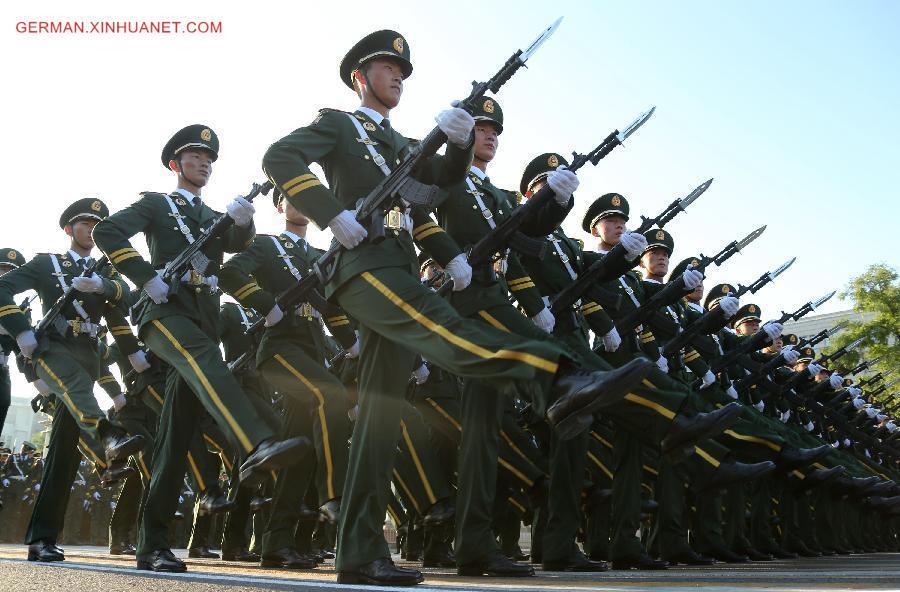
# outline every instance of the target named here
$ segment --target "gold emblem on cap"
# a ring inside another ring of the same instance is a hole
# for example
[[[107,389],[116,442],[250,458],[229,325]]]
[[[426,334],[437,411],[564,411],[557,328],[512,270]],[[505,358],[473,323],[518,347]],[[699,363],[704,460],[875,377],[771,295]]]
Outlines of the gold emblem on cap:
[[[618,195],[614,195],[611,199],[611,205],[615,207],[619,207],[621,204],[621,200],[619,196]]]
[[[393,42],[393,47],[397,53],[403,54],[404,49],[404,39],[401,37],[397,37]]]
[[[665,232],[662,230],[658,230],[655,236],[656,240],[664,240],[665,238]]]
[[[548,165],[555,168],[559,165],[559,161],[556,155],[551,155],[548,159]]]
[[[15,251],[11,251],[7,254],[7,258],[11,260],[15,260],[17,257],[17,255]]]
[[[91,203],[90,207],[92,211],[99,212],[102,208],[102,204],[99,200],[95,200],[95,201]]]
[[[374,131],[376,130],[376,126],[371,122],[366,121],[368,122],[364,122],[363,127],[368,131]]]
[[[495,109],[495,107],[494,102],[490,99],[486,99],[483,105],[483,110],[487,113],[493,113]]]
[[[693,259],[690,264],[691,267],[698,267],[700,263],[699,260],[695,259]]]
[[[721,290],[723,294],[726,294],[730,293],[731,289],[731,287],[727,285],[724,285]]]
[[[756,307],[754,305],[750,305],[748,308],[748,312],[751,313],[755,314],[757,311]]]
[[[210,141],[212,137],[212,133],[210,129],[206,128],[205,128],[201,131],[200,136],[201,140],[202,140],[206,142]]]

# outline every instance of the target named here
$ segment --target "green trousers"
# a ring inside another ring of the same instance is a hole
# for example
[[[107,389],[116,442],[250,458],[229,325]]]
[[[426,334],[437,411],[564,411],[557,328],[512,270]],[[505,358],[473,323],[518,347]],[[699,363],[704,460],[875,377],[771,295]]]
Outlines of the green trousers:
[[[151,480],[142,512],[138,543],[138,556],[146,557],[156,550],[170,547],[166,537],[168,524],[175,512],[191,441],[198,432],[198,421],[208,412],[228,436],[232,445],[244,455],[252,451],[261,441],[273,437],[274,433],[259,417],[225,364],[216,342],[199,328],[195,322],[185,317],[174,316],[154,321],[142,327],[141,334],[143,340],[157,356],[169,365],[166,381],[166,393],[155,446]]]
[[[11,404],[11,386],[10,375],[8,365],[4,364],[0,364],[0,426],[4,426],[8,410]]]
[[[548,405],[545,396],[558,368],[558,348],[544,342],[515,337],[476,321],[464,319],[443,299],[420,284],[408,269],[393,267],[365,272],[345,283],[335,295],[338,304],[360,322],[361,351],[358,366],[359,416],[353,434],[338,537],[337,570],[349,570],[390,554],[382,533],[406,389],[414,361],[412,350],[451,373],[462,377],[488,379],[501,391],[531,392],[536,412],[543,416]]]

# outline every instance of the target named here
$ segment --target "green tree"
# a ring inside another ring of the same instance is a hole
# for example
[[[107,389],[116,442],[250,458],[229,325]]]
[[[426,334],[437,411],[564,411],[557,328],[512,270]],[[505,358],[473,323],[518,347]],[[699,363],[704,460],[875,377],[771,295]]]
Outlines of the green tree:
[[[849,368],[857,365],[864,360],[881,359],[872,368],[870,375],[876,372],[888,373],[894,371],[882,384],[889,383],[900,376],[900,276],[897,271],[884,264],[871,265],[862,275],[852,279],[844,292],[840,295],[843,300],[852,300],[853,310],[865,316],[864,320],[851,322],[847,329],[836,335],[831,341],[826,351],[833,351],[846,344],[862,337],[863,343],[855,350],[850,352],[840,360],[840,366]],[[899,389],[895,386],[879,395],[878,399],[883,400]]]

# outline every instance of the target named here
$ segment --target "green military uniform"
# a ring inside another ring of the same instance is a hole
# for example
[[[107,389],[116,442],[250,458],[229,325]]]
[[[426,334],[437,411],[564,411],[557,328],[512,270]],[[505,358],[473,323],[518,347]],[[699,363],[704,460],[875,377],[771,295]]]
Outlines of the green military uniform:
[[[0,335],[0,426],[4,425],[8,409],[11,403],[11,385],[8,361],[10,355],[17,351],[15,339],[9,335]],[[17,250],[10,248],[2,248],[0,252],[0,268],[8,270],[16,269],[25,262],[24,256]]]
[[[96,338],[100,318],[107,315],[115,325],[121,317],[114,306],[127,292],[126,283],[114,272],[104,271],[100,274],[102,279],[102,293],[79,293],[74,303],[63,310],[58,324],[39,337],[42,341],[32,360],[37,376],[42,379],[65,407],[65,412],[59,411],[55,414],[44,472],[26,540],[30,544],[40,541],[55,541],[61,527],[66,498],[78,464],[77,446],[80,432],[96,438],[111,437],[115,430],[99,408],[93,395],[93,384],[101,372]],[[9,335],[17,336],[31,329],[24,312],[13,300],[13,296],[31,288],[39,294],[45,313],[70,286],[73,278],[81,274],[90,262],[71,251],[64,254],[42,254],[0,278],[0,324]],[[81,218],[103,219],[109,211],[99,199],[83,199],[74,203],[64,212],[59,224],[62,228]],[[135,351],[136,341],[124,338],[120,344],[126,351]]]
[[[175,507],[185,468],[185,454],[204,409],[226,433],[235,449],[246,455],[275,434],[258,416],[223,361],[216,342],[218,298],[201,275],[192,274],[191,280],[162,304],[148,303],[139,320],[139,336],[152,352],[170,366],[165,398],[154,456],[153,475],[142,516],[138,553],[139,562],[158,550],[168,549],[165,533]],[[144,192],[136,202],[107,219],[94,229],[94,239],[116,268],[138,286],[143,286],[190,244],[221,215],[189,192],[176,190],[170,194]],[[194,124],[179,131],[164,148],[162,158],[164,166],[184,149],[196,148],[218,154],[218,139],[208,127]],[[232,226],[224,234],[207,243],[204,253],[213,265],[221,263],[224,252],[237,252],[248,246],[254,234],[254,226]],[[145,233],[151,260],[147,262],[130,243],[130,238],[141,232]]]
[[[460,376],[496,379],[498,386],[509,387],[516,381],[546,393],[558,367],[556,348],[534,340],[512,339],[502,332],[461,318],[449,304],[419,284],[414,241],[444,266],[461,252],[443,230],[419,206],[410,209],[411,229],[386,228],[384,240],[377,244],[365,243],[342,254],[325,292],[360,323],[359,399],[360,412],[351,443],[348,477],[343,498],[336,567],[345,573],[390,555],[383,537],[383,524],[395,448],[399,438],[403,396],[414,356],[409,347],[418,350],[424,357]],[[412,142],[362,111],[351,113],[325,109],[310,125],[298,129],[271,146],[262,161],[265,172],[296,208],[323,228],[340,212],[355,208],[356,202],[386,176],[368,149],[372,148],[388,168],[408,155]],[[471,161],[471,147],[461,148],[450,143],[444,156],[433,156],[423,163],[416,175],[419,181],[445,186],[461,181]],[[389,31],[371,36],[351,52],[357,60],[370,55],[395,56],[408,63],[408,45],[400,35]],[[321,165],[328,181],[327,188],[308,168],[314,161]],[[543,416],[547,402],[537,396],[536,409]]]

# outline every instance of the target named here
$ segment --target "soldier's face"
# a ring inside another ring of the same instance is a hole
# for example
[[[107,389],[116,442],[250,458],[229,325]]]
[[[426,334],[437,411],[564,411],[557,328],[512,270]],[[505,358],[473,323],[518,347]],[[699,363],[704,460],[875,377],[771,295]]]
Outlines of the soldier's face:
[[[698,303],[702,300],[704,293],[704,286],[702,281],[699,286],[692,292],[685,297],[691,302]]]
[[[81,248],[86,249],[91,249],[95,246],[91,234],[94,227],[98,222],[93,219],[87,218],[85,219],[77,220],[66,227],[66,232],[71,236],[74,243]]]
[[[393,109],[399,104],[403,89],[403,82],[402,71],[399,61],[388,58],[378,58],[369,63],[368,69],[366,74],[375,96],[389,109]],[[361,74],[357,74],[365,85],[365,82]]]
[[[665,249],[659,248],[653,248],[644,253],[641,257],[640,262],[641,266],[654,276],[663,276],[668,272],[669,258],[669,254]]]
[[[211,174],[213,161],[212,154],[205,150],[185,150],[179,154],[179,161],[170,161],[170,167],[177,172],[181,172],[185,179],[196,187],[201,188],[207,184]]]
[[[625,227],[626,221],[624,217],[619,215],[614,215],[603,218],[596,223],[591,231],[593,235],[600,238],[605,243],[611,245],[617,245],[620,241],[620,237],[625,231]]]
[[[742,323],[735,328],[736,333],[739,335],[750,335],[756,333],[759,329],[761,323],[757,320],[749,320]]]
[[[285,220],[289,223],[300,226],[307,226],[310,220],[297,210],[287,199],[282,199],[277,209],[277,211],[285,216]]]
[[[495,125],[488,122],[480,122],[475,125],[475,144],[474,146],[475,158],[484,162],[491,162],[495,155],[499,144],[499,135]]]

